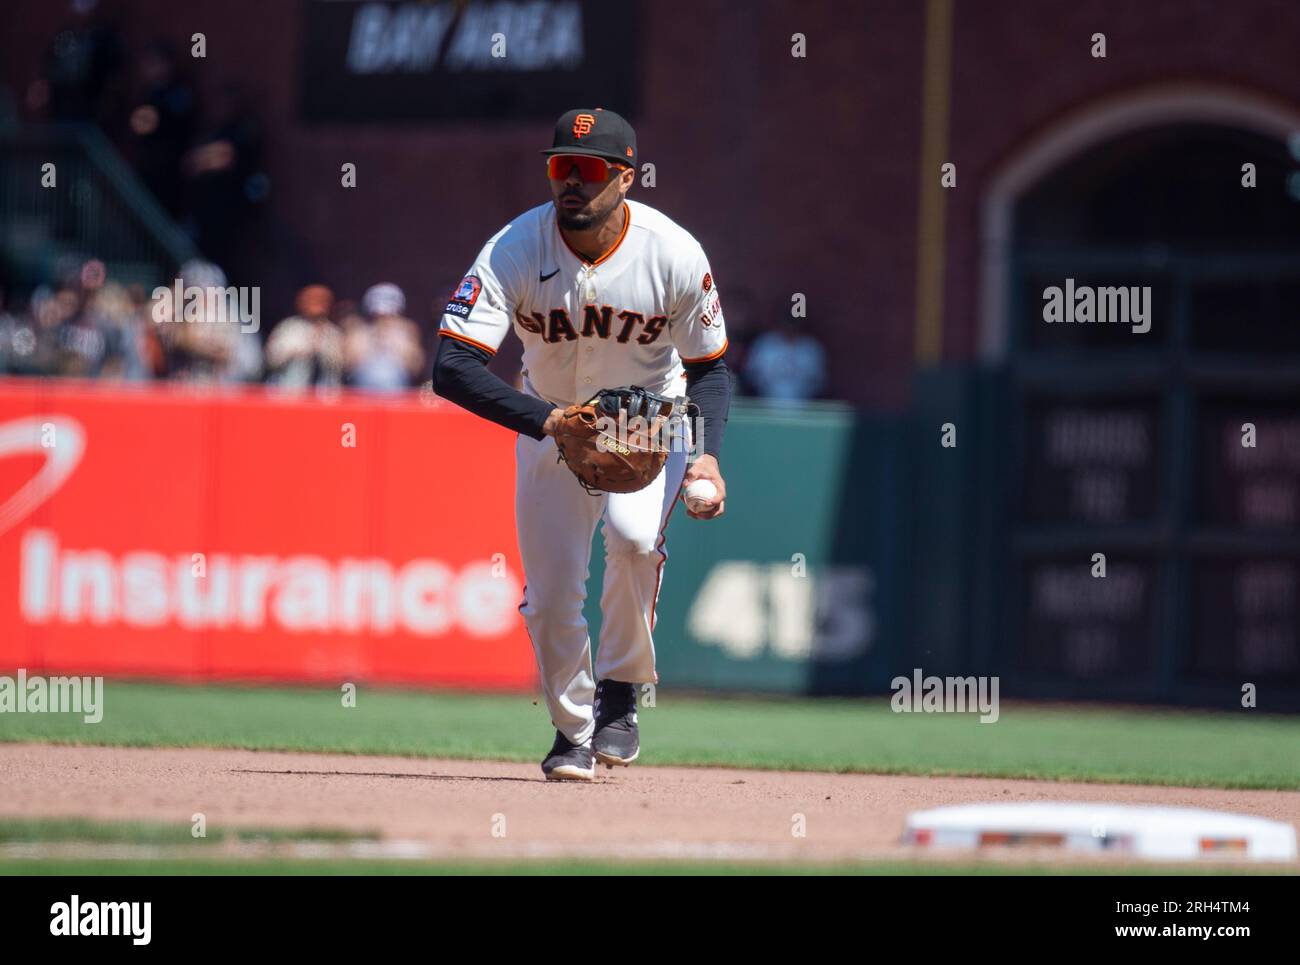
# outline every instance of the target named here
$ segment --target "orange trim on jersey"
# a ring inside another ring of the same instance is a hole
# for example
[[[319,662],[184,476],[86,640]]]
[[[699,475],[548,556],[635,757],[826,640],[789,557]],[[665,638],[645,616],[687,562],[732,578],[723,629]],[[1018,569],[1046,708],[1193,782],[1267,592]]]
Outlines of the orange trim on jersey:
[[[586,265],[594,267],[599,265],[611,257],[619,247],[627,235],[631,220],[630,209],[624,201],[625,222],[621,232],[611,247],[593,262],[572,247],[569,243],[562,230],[557,227],[562,240],[571,253]]]
[[[710,361],[720,357],[726,352],[730,340],[726,340],[721,348],[717,351],[709,355],[703,357],[690,359],[686,358],[681,359],[685,363],[698,363]]]
[[[496,355],[496,350],[483,343],[464,335],[455,332],[448,329],[440,329],[438,333],[441,336],[452,338],[472,345],[480,348],[492,355]]]

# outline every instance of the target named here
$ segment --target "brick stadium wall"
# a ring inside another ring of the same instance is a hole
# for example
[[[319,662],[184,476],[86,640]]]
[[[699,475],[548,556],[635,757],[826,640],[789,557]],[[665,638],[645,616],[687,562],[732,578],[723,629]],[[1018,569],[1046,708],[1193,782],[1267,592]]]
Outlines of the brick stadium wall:
[[[806,292],[811,320],[829,345],[835,394],[872,408],[899,408],[908,402],[912,361],[920,101],[925,4],[918,0],[862,3],[742,3],[725,0],[655,0],[646,6],[638,130],[643,158],[658,165],[658,187],[635,194],[690,227],[709,251],[723,288],[752,291],[759,326],[787,312],[791,292]],[[265,277],[244,281],[263,284],[271,312],[284,310],[294,286],[319,277],[348,295],[381,278],[402,284],[422,322],[486,237],[508,218],[544,198],[535,151],[550,133],[545,124],[306,127],[297,121],[300,7],[281,0],[273,17],[265,0],[188,0],[182,11],[169,0],[110,0],[129,41],[165,35],[184,48],[195,30],[208,38],[208,59],[191,70],[201,89],[231,76],[253,89],[269,136],[266,159],[275,192],[266,230],[250,243]],[[1300,5],[1283,0],[1076,0],[1066,3],[1013,0],[956,1],[950,155],[959,165],[959,189],[949,192],[944,354],[950,359],[968,359],[974,351],[978,279],[978,213],[982,187],[1027,138],[1073,107],[1151,82],[1193,78],[1234,84],[1293,103],[1300,101],[1300,66],[1292,42],[1300,32]],[[42,47],[62,18],[62,4],[23,0],[7,4],[0,42],[0,82],[21,91],[35,75]],[[1088,55],[1088,37],[1098,29],[1108,36],[1109,57],[1099,62]],[[338,186],[342,161],[358,164],[358,189]],[[808,59],[789,57],[790,34],[808,35]]]
[[[1286,0],[1164,0],[1025,3],[1011,0],[956,1],[950,155],[964,177],[958,190],[948,192],[948,268],[945,297],[945,355],[955,359],[970,358],[975,352],[979,298],[979,207],[990,179],[1034,136],[1066,114],[1091,103],[1156,85],[1187,81],[1231,87],[1300,108],[1300,59],[1294,55],[1300,32],[1300,5]],[[1100,61],[1089,56],[1089,37],[1099,30],[1107,35],[1107,58]]]

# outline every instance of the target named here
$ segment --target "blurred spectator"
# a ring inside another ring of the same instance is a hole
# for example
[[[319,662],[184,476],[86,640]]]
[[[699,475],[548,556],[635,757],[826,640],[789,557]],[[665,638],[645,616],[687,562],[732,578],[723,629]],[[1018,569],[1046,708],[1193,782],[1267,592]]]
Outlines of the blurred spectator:
[[[127,293],[131,303],[137,349],[145,371],[145,378],[163,378],[168,375],[164,348],[160,333],[160,328],[151,316],[152,303],[142,284],[134,283],[127,288]]]
[[[269,382],[285,388],[301,389],[310,386],[336,387],[342,383],[344,353],[343,332],[330,318],[334,300],[330,289],[322,285],[309,285],[300,290],[296,298],[296,314],[279,322],[272,331],[266,349]]]
[[[406,304],[405,295],[397,285],[382,282],[368,289],[362,299],[363,318],[352,320],[348,329],[345,354],[349,384],[364,390],[376,392],[396,392],[415,384],[423,368],[425,355],[421,346],[418,326],[404,315]]]
[[[158,356],[151,327],[126,288],[115,282],[108,282],[92,296],[86,310],[86,314],[97,331],[102,332],[105,342],[105,355],[99,373],[100,377],[130,380],[148,379],[153,376]]]
[[[200,249],[218,263],[230,267],[239,258],[241,230],[247,222],[253,203],[262,199],[266,190],[266,177],[258,169],[261,139],[260,132],[247,107],[243,91],[231,81],[218,86],[212,104],[212,116],[182,160],[182,173],[185,180],[185,202],[195,239]]]
[[[56,374],[74,377],[94,377],[99,376],[108,353],[107,339],[88,310],[90,300],[99,290],[106,280],[106,270],[102,261],[92,260],[86,262],[66,279],[54,297],[59,318],[55,332],[57,348]]]
[[[209,262],[194,260],[181,266],[180,279],[186,289],[199,288],[205,296],[192,306],[152,306],[164,317],[158,320],[170,377],[193,381],[242,382],[259,380],[262,370],[261,342],[256,332],[243,330],[239,317],[239,307],[233,301],[236,291],[227,288],[226,277],[219,267]]]
[[[759,336],[753,343],[745,363],[745,378],[757,396],[772,400],[787,401],[799,401],[817,398],[822,392],[826,381],[824,351],[817,339],[801,331],[799,319],[788,318],[778,327]]]
[[[59,333],[64,325],[78,310],[77,294],[65,286],[54,289],[43,285],[33,292],[30,303],[31,332],[32,338],[24,341],[31,350],[24,353],[27,370],[32,374],[59,374],[61,358]]]
[[[23,315],[9,310],[4,290],[0,288],[0,373],[25,374],[39,374],[39,367],[36,355],[37,344],[36,327],[29,315]]]
[[[179,78],[176,57],[170,44],[165,41],[155,41],[146,46],[136,64],[136,93],[129,111],[126,151],[140,175],[168,212],[177,216],[182,209],[181,160],[191,140],[195,122],[195,98],[192,89]]]

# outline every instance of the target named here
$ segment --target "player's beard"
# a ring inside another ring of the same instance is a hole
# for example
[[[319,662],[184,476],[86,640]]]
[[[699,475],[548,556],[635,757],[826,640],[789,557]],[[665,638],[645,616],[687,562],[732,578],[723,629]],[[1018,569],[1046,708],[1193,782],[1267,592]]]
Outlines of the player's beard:
[[[583,231],[601,227],[619,205],[622,199],[618,191],[608,191],[609,199],[605,197],[605,192],[593,199],[584,207],[575,211],[566,211],[559,202],[563,200],[563,195],[556,202],[557,219],[560,226],[566,230]]]

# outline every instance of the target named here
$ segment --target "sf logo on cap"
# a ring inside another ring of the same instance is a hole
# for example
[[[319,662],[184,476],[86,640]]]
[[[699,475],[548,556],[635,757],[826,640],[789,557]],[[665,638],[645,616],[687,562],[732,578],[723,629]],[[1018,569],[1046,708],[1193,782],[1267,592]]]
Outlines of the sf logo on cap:
[[[589,133],[594,125],[595,119],[593,115],[584,113],[576,116],[572,130],[575,138],[580,138]]]

